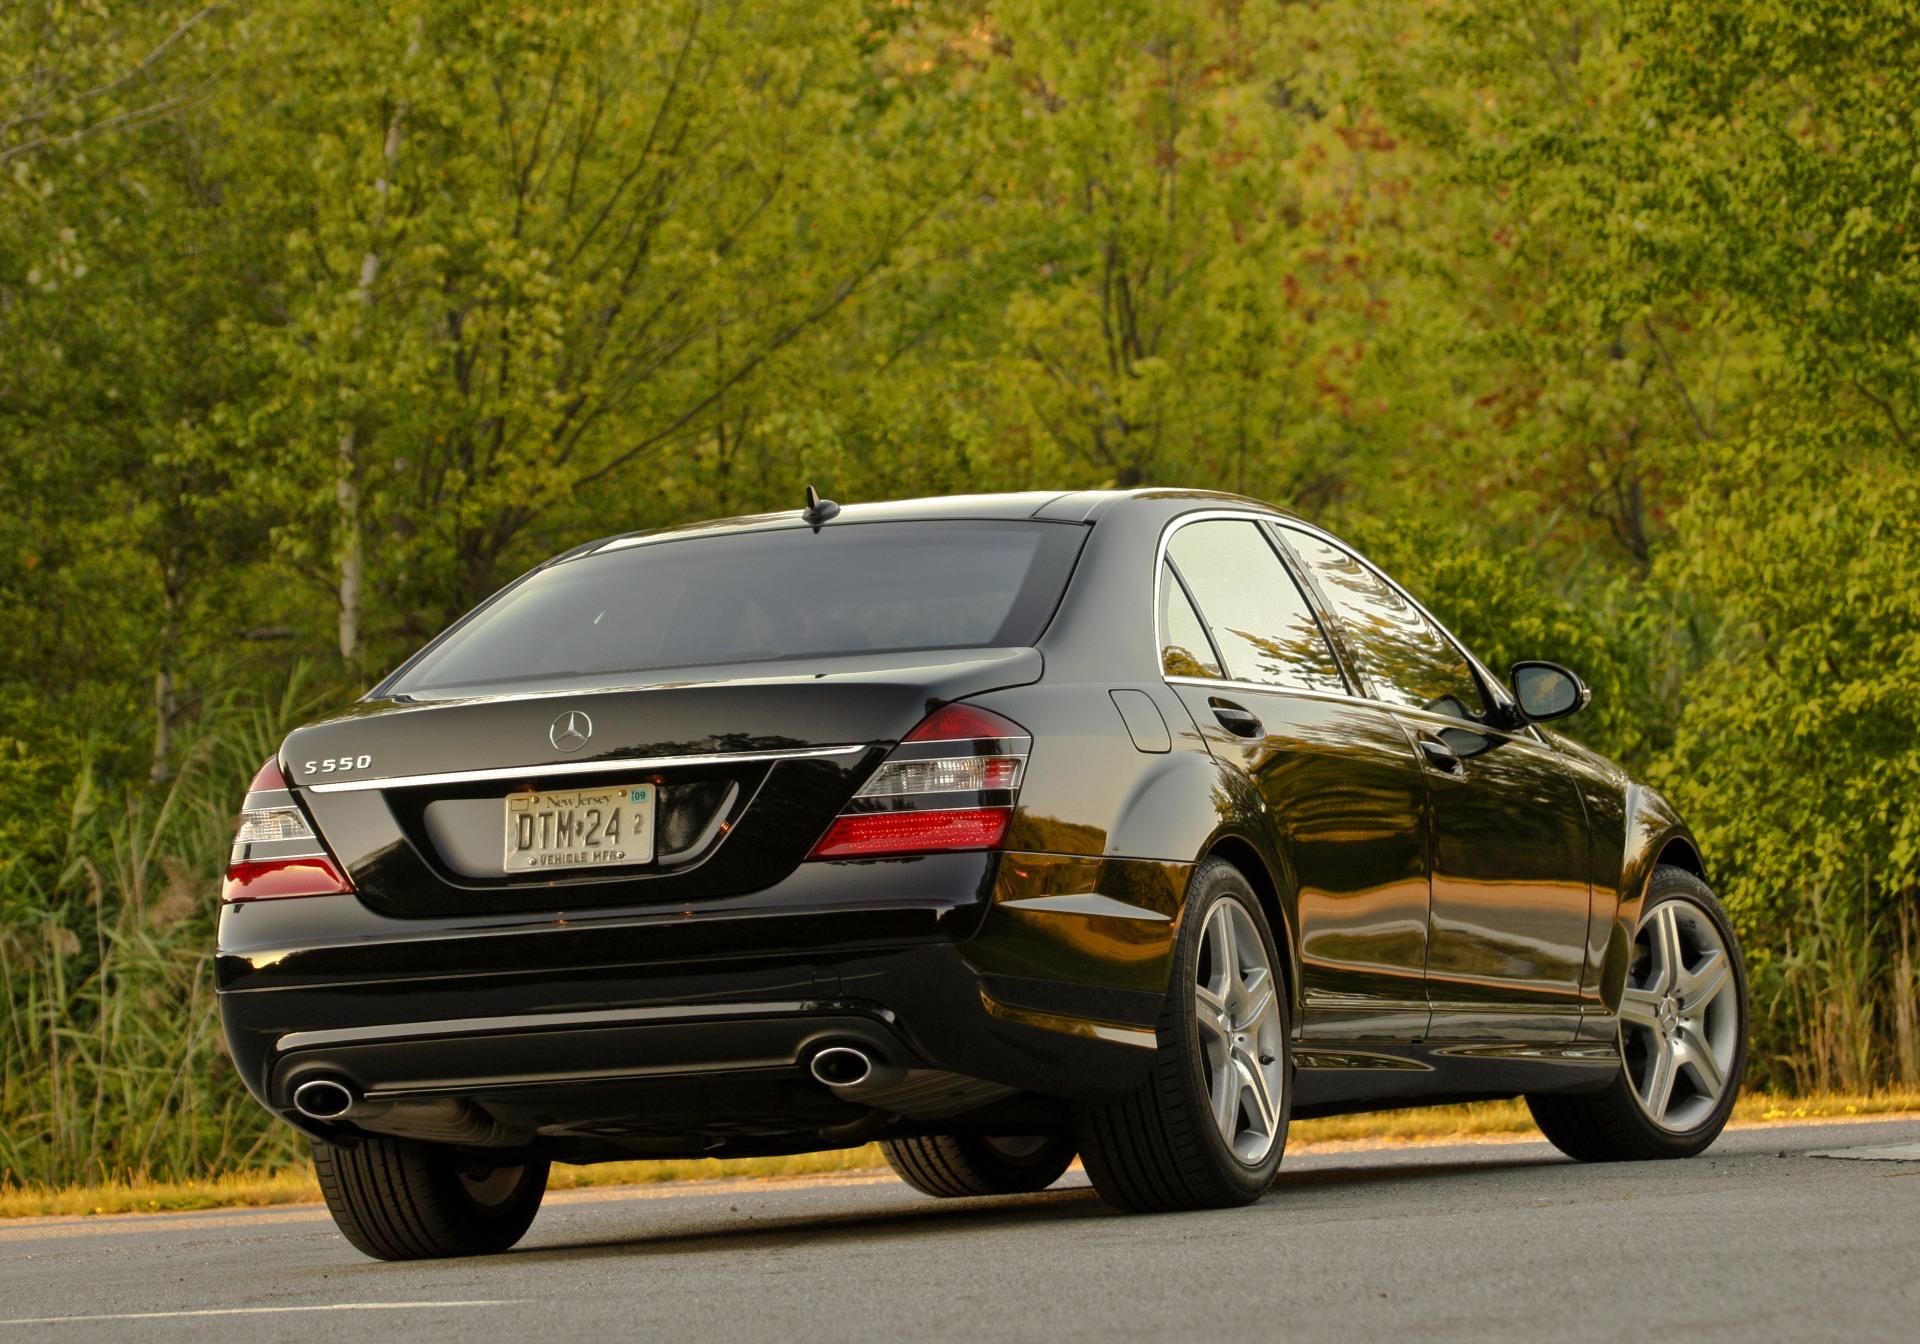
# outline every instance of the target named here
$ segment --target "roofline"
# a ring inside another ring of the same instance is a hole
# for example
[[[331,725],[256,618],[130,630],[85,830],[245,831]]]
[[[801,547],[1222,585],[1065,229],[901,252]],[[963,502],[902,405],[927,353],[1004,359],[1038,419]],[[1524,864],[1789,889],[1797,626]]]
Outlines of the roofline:
[[[1207,489],[1150,486],[1119,490],[1005,492],[866,501],[844,505],[841,513],[829,526],[889,521],[886,512],[921,513],[948,501],[979,500],[982,511],[976,516],[983,520],[1029,518],[1042,521],[1092,523],[1115,508],[1152,499],[1190,499],[1198,506],[1230,505],[1256,509],[1283,517],[1295,516],[1267,502],[1247,496]],[[604,536],[572,548],[547,560],[547,564],[670,538],[738,534],[744,532],[810,526],[799,509],[695,521]],[[1037,501],[1026,513],[994,504],[1029,499]],[[961,519],[969,516],[962,511],[948,516]]]

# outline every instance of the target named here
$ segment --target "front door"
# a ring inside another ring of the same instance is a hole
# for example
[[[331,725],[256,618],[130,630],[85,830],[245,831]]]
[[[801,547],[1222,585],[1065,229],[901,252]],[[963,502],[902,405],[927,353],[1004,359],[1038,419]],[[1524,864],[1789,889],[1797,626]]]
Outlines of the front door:
[[[1218,758],[1236,761],[1257,782],[1278,830],[1298,900],[1303,1038],[1327,1040],[1418,1040],[1429,1018],[1424,982],[1429,920],[1424,781],[1413,747],[1389,709],[1354,698],[1317,619],[1259,522],[1215,517],[1187,524],[1172,535],[1160,581],[1163,667]]]
[[[1573,1037],[1578,1025],[1590,898],[1585,812],[1573,776],[1531,729],[1510,720],[1463,651],[1417,605],[1350,552],[1315,534],[1287,526],[1281,532],[1335,616],[1340,639],[1371,696],[1389,706],[1421,758],[1431,819],[1432,893],[1426,985],[1434,1013],[1428,1036],[1436,1040],[1547,1040]]]

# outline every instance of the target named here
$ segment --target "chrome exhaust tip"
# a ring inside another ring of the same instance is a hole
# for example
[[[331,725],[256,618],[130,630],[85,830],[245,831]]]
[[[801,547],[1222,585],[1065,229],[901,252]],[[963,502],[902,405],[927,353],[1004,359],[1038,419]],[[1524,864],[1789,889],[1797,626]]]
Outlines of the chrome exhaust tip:
[[[322,1121],[334,1121],[345,1117],[355,1106],[357,1098],[353,1090],[347,1084],[331,1079],[314,1079],[300,1084],[293,1092],[292,1101],[295,1110],[308,1119]]]
[[[831,1046],[814,1053],[808,1068],[816,1080],[829,1087],[840,1087],[857,1085],[867,1080],[874,1071],[874,1061],[864,1050],[848,1046]]]

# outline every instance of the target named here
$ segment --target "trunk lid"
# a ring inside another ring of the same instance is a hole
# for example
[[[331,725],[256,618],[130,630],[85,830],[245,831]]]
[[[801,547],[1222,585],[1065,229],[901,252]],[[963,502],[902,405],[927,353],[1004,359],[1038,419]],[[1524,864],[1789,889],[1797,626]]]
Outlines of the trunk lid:
[[[285,775],[366,904],[386,915],[422,917],[704,900],[761,890],[792,872],[860,784],[899,740],[939,703],[1038,680],[1043,665],[1036,649],[1018,648],[858,655],[696,669],[594,690],[365,702],[338,718],[294,731],[281,749]],[[651,851],[595,849],[594,856],[627,855],[592,867],[571,864],[533,871],[508,871],[510,807],[540,807],[569,828],[607,799],[637,800],[624,822],[632,836],[637,808],[650,799]]]

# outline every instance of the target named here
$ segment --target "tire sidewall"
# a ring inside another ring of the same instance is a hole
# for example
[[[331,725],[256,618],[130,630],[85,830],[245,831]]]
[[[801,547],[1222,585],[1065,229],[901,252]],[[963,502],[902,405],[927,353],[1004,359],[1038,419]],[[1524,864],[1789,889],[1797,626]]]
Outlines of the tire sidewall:
[[[1269,1188],[1280,1166],[1288,1134],[1294,1086],[1290,1033],[1291,1017],[1285,977],[1269,923],[1254,892],[1239,871],[1225,862],[1211,861],[1197,872],[1183,910],[1170,1003],[1170,1022],[1162,1024],[1162,1046],[1176,1051],[1187,1100],[1201,1118],[1202,1139],[1220,1179],[1254,1196]],[[1214,1123],[1208,1098],[1204,1048],[1194,1004],[1202,936],[1211,913],[1222,900],[1239,903],[1259,932],[1274,982],[1280,1019],[1282,1093],[1275,1142],[1259,1164],[1249,1167],[1232,1151]]]

